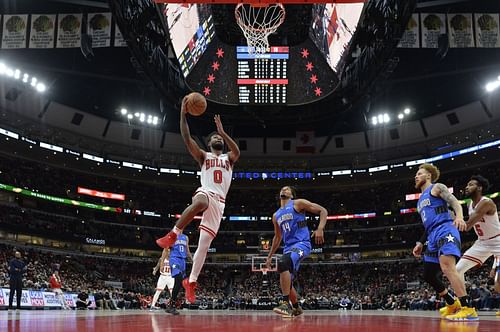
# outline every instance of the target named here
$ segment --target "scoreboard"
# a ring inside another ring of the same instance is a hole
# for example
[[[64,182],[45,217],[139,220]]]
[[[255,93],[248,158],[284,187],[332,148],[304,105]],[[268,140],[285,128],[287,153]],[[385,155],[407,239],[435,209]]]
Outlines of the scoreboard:
[[[237,84],[238,88],[239,104],[287,104],[287,95],[288,77],[287,73],[289,56],[289,47],[280,46],[270,47],[267,53],[259,54],[249,54],[247,46],[236,46],[238,69]]]

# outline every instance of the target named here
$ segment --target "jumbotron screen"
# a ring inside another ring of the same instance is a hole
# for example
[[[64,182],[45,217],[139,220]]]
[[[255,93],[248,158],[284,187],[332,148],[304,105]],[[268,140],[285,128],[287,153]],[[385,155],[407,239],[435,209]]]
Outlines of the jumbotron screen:
[[[283,46],[276,46],[270,47],[268,52],[261,54],[249,53],[249,46],[237,46],[236,51],[238,70],[237,82],[239,101],[240,104],[287,104],[288,73],[289,47]]]
[[[163,12],[167,19],[170,38],[184,77],[188,75],[203,54],[214,37],[215,33],[212,16],[208,6],[204,4],[183,4],[171,3],[164,5]]]

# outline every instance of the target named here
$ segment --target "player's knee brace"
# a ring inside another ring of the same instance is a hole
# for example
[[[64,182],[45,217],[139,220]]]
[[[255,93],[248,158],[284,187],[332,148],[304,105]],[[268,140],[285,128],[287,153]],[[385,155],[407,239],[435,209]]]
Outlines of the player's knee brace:
[[[439,264],[435,263],[431,263],[425,262],[424,265],[424,272],[423,276],[425,281],[431,285],[437,293],[441,293],[445,290],[445,286],[441,280],[440,278],[441,274],[441,269]]]
[[[293,263],[291,259],[290,254],[285,254],[287,255],[283,255],[281,259],[278,263],[277,269],[278,267],[278,272],[281,273],[287,271],[293,272]]]

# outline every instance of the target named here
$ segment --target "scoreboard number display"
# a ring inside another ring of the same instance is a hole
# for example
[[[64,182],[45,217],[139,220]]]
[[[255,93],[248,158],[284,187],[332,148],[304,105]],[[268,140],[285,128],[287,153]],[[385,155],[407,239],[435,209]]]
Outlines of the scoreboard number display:
[[[281,46],[276,46],[270,47],[266,53],[257,54],[253,52],[250,55],[248,46],[236,46],[237,65],[237,81],[239,104],[287,104],[288,71],[289,47]]]

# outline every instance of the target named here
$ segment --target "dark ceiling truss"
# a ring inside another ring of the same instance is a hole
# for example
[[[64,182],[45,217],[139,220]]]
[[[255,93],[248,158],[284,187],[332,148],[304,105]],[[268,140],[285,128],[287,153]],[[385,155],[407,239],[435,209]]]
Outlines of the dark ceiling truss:
[[[145,74],[159,90],[163,98],[173,103],[178,103],[178,96],[184,94],[186,89],[183,77],[179,69],[176,61],[169,58],[170,39],[166,27],[159,9],[155,3],[149,0],[109,0],[110,8],[131,52],[137,62],[142,68]]]

